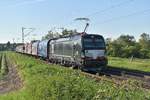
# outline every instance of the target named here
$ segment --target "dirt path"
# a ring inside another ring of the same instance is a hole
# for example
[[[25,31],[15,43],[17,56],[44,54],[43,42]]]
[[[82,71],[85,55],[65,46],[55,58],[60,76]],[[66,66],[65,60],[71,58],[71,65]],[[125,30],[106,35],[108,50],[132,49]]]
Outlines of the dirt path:
[[[3,79],[0,80],[0,94],[2,94],[17,90],[21,88],[22,87],[22,83],[21,79],[18,74],[17,71],[16,67],[14,66],[12,66],[14,65],[10,63],[8,59],[6,61],[7,64],[6,64],[8,68],[8,72],[7,75],[4,76]]]

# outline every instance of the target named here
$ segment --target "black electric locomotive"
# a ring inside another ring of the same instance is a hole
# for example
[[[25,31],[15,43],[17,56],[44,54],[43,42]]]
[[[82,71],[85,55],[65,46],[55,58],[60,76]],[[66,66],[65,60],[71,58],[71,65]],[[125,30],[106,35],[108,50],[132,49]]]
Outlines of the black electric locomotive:
[[[49,60],[55,63],[59,63],[64,65],[68,65],[73,67],[77,67],[84,70],[91,71],[100,71],[106,67],[107,63],[106,51],[106,47],[104,39],[101,35],[91,34],[76,34],[74,35],[68,36],[52,40],[49,43]]]

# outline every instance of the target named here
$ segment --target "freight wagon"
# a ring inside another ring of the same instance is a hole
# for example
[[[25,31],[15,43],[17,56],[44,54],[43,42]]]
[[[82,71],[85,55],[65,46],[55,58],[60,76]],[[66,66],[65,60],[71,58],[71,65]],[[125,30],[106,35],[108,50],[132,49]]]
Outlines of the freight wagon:
[[[38,50],[39,42],[41,41],[36,41],[32,43],[32,54],[30,55],[37,56],[38,56]]]

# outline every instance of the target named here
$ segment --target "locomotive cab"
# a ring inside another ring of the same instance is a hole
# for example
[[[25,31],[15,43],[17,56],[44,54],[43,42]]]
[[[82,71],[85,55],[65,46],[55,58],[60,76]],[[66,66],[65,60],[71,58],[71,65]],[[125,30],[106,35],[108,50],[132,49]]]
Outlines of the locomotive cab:
[[[107,62],[106,51],[106,47],[104,39],[101,35],[86,34],[82,36],[82,54],[81,52],[82,65],[84,66],[83,68],[84,70],[93,71],[100,71],[106,68],[108,61]]]

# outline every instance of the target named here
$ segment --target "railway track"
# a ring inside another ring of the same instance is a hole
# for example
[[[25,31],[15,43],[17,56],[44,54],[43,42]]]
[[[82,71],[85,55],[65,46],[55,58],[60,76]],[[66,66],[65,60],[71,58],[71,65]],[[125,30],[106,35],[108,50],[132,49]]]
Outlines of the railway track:
[[[149,83],[150,83],[150,73],[146,72],[137,71],[133,70],[129,70],[125,69],[115,68],[110,67],[105,71],[101,73],[104,73],[106,75],[107,74],[111,76],[116,76],[126,78],[128,79],[129,78],[143,81]]]
[[[124,69],[112,67],[109,66],[107,70],[100,72],[102,73],[96,74],[98,73],[85,72],[81,71],[81,74],[89,78],[95,79],[97,81],[104,80],[110,82],[111,82],[117,85],[122,85],[120,84],[124,81],[130,80],[128,79],[132,80],[132,79],[137,81],[141,83],[142,88],[146,89],[150,89],[150,73],[143,72],[131,70]],[[43,61],[47,64],[53,64],[46,61]]]
[[[103,71],[99,74],[93,73],[87,72],[89,73],[85,72],[81,72],[81,74],[86,75],[84,76],[90,77],[96,80],[97,81],[103,80],[111,82],[117,85],[122,85],[120,84],[124,81],[130,80],[128,79],[133,80],[135,80],[141,83],[141,87],[145,89],[150,89],[150,76],[148,74],[133,72],[127,72],[123,70],[120,70],[118,73],[118,70],[112,69],[114,70],[107,69],[109,70]]]

